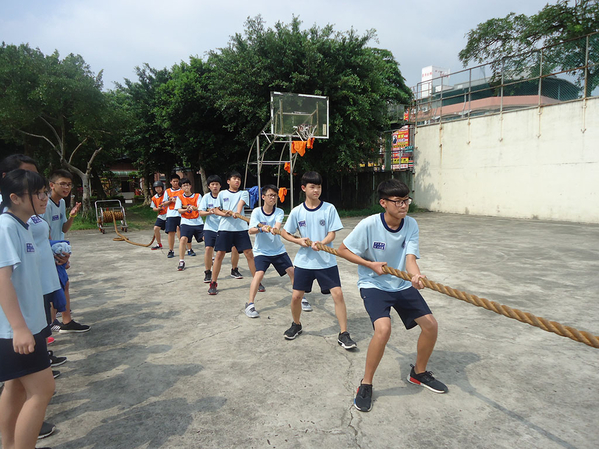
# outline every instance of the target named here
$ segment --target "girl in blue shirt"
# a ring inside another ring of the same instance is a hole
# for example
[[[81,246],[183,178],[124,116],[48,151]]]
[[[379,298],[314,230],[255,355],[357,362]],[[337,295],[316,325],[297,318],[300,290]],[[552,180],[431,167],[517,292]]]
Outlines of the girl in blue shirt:
[[[0,399],[0,431],[3,447],[21,447],[34,448],[42,424],[46,409],[55,387],[46,346],[46,337],[50,334],[45,314],[41,282],[39,278],[39,263],[38,252],[27,223],[30,217],[44,212],[48,198],[48,184],[43,177],[32,171],[19,169],[9,172],[0,182],[3,200],[0,206],[0,361],[0,380],[6,383]]]

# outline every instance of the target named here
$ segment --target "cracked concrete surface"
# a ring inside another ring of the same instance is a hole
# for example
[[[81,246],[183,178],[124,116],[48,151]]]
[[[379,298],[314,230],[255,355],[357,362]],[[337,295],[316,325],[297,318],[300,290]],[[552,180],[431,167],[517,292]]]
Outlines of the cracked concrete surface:
[[[37,445],[58,448],[391,448],[597,448],[599,351],[431,291],[423,292],[440,324],[439,341],[428,368],[450,387],[449,395],[437,395],[405,381],[414,360],[417,330],[406,331],[397,317],[393,317],[393,332],[374,381],[374,407],[368,414],[352,408],[353,396],[361,378],[372,328],[355,286],[356,267],[342,260],[339,264],[351,333],[359,349],[347,352],[336,344],[338,330],[332,298],[315,292],[307,295],[315,311],[302,314],[303,334],[289,342],[282,337],[291,321],[289,306],[291,291],[287,276],[280,278],[271,268],[264,279],[266,293],[258,293],[256,307],[262,317],[250,320],[243,313],[250,281],[246,262],[241,260],[242,281],[229,278],[229,257],[224,261],[218,296],[207,296],[208,285],[203,283],[203,246],[194,244],[198,257],[186,257],[186,271],[177,272],[177,259],[166,259],[166,253],[112,241],[112,232],[82,231],[69,233],[73,249],[71,276],[74,318],[93,327],[88,334],[57,335],[53,352],[70,357],[57,381],[57,391],[46,416],[59,427],[55,434]],[[599,310],[599,226],[426,213],[414,215],[420,225],[421,269],[432,280],[597,334]],[[359,219],[343,219],[345,227],[334,242],[337,247]],[[128,233],[133,241],[148,242],[152,236],[150,231]],[[287,243],[288,252],[293,256],[298,248]]]

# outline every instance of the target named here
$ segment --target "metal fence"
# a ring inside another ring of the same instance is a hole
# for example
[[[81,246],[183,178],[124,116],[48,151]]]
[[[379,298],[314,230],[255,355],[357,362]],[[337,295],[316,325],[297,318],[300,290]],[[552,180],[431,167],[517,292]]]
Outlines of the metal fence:
[[[414,99],[410,113],[409,121],[418,125],[423,125],[467,118],[533,107],[538,107],[591,97],[599,96],[599,31],[577,39],[567,41],[519,55],[513,56],[453,73],[443,73],[438,77],[418,83],[413,90]]]

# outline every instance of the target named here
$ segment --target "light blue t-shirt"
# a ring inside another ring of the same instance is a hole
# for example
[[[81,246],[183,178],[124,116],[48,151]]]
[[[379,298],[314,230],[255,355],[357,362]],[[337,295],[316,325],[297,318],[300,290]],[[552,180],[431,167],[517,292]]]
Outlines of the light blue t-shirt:
[[[236,192],[232,192],[229,190],[224,190],[219,192],[217,200],[217,205],[222,208],[223,211],[230,210],[237,213],[237,206],[240,201],[242,201],[247,205],[249,205],[249,193],[245,190],[239,190]],[[248,224],[244,220],[231,217],[221,217],[218,231],[248,231]]]
[[[50,238],[53,240],[64,240],[63,224],[67,222],[66,211],[66,207],[64,199],[61,199],[58,205],[49,197],[45,213],[43,216],[44,220],[50,225]]]
[[[180,225],[197,226],[203,226],[204,222],[201,216],[199,216],[196,218],[192,219],[184,217],[181,213],[181,220]],[[184,195],[186,194],[181,194],[183,195],[177,197],[175,204],[175,209],[177,210],[183,208],[182,201],[182,197],[191,198]],[[195,203],[191,205],[199,208],[202,199],[202,195],[197,193],[197,197]]]
[[[282,254],[286,252],[286,250],[280,236],[269,233],[257,233],[255,237],[253,248],[253,252],[255,256],[274,256]],[[270,214],[266,214],[261,206],[253,210],[251,214],[249,226],[251,228],[255,228],[258,224],[270,226],[274,228],[277,223],[282,223],[284,218],[284,211],[278,207]]]
[[[42,292],[44,295],[59,290],[61,287],[56,268],[54,256],[49,239],[49,224],[39,216],[34,215],[29,219],[27,223],[34,239],[35,244],[39,254],[40,272],[40,279],[42,287]]]
[[[402,271],[406,271],[406,255],[412,254],[419,258],[419,230],[416,220],[406,215],[399,229],[395,230],[390,229],[384,219],[384,212],[364,218],[343,241],[344,245],[353,253],[369,261],[386,262],[388,266]],[[412,283],[388,274],[378,276],[373,270],[359,264],[358,269],[358,288],[374,288],[385,291],[399,291],[410,287]]]
[[[40,268],[39,263],[39,253],[36,248],[33,236],[27,225],[9,213],[1,213],[0,218],[0,267],[12,267],[11,281],[15,289],[20,309],[27,326],[33,335],[37,334],[47,327],[42,289],[39,277]],[[13,338],[13,331],[4,312],[0,306],[0,338],[8,339]]]
[[[200,205],[200,210],[205,211],[219,206],[217,201],[219,196],[213,198],[212,192],[208,192],[207,194],[203,196]],[[204,231],[209,231],[218,232],[221,216],[214,214],[205,217]]]
[[[322,241],[330,231],[336,232],[344,228],[335,207],[331,203],[321,202],[319,206],[313,209],[306,208],[305,202],[294,208],[290,213],[284,228],[288,233],[293,234],[298,230],[302,238],[307,237],[313,242]],[[324,251],[315,251],[311,248],[300,247],[294,259],[294,266],[306,269],[326,269],[337,265],[336,257]],[[326,246],[333,247],[332,241]]]

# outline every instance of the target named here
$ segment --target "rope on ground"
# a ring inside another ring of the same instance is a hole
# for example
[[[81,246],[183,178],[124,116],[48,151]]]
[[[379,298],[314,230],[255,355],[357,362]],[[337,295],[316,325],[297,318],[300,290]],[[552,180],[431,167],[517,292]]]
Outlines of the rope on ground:
[[[103,210],[103,222],[106,223],[113,222],[115,231],[118,237],[113,238],[113,241],[125,241],[133,245],[144,247],[148,247],[156,240],[154,235],[150,243],[146,244],[142,244],[134,242],[129,239],[125,236],[120,233],[117,228],[117,220],[124,220],[124,214],[119,211],[115,211]]]
[[[483,298],[437,283],[426,278],[420,278],[425,287],[482,308],[492,311],[496,313],[539,328],[546,331],[580,342],[595,348],[599,348],[599,337],[585,331],[580,331],[575,328],[569,326],[565,326],[557,322],[548,320],[517,309],[513,309],[508,306]],[[388,266],[384,266],[383,271],[388,274],[398,277],[410,282],[413,276],[408,273]],[[337,252],[335,249],[317,242],[316,247],[320,250],[338,256]],[[249,223],[248,218],[236,213],[231,213],[232,217],[241,219]],[[275,228],[275,234],[280,234],[279,230]],[[312,242],[308,239],[307,243],[311,246]]]

